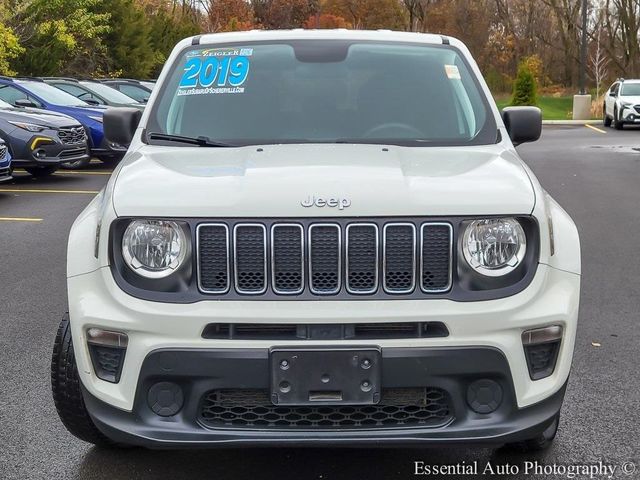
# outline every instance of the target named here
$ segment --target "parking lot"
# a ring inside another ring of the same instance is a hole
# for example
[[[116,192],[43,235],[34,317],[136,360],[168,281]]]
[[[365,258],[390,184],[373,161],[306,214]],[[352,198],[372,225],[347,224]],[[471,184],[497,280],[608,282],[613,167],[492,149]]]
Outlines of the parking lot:
[[[108,180],[110,172],[103,164],[94,161],[87,170],[63,171],[39,180],[17,170],[13,181],[0,185],[0,236],[3,254],[0,263],[1,293],[0,378],[0,478],[156,479],[241,478],[389,479],[413,477],[415,461],[442,465],[479,462],[480,471],[489,460],[496,466],[537,460],[541,465],[605,464],[619,467],[613,478],[640,478],[640,470],[629,476],[619,470],[626,461],[640,466],[640,378],[638,371],[640,337],[638,303],[640,259],[636,251],[640,230],[640,130],[627,128],[623,131],[578,125],[545,127],[542,140],[518,149],[543,185],[571,215],[581,231],[583,274],[581,313],[574,362],[557,441],[550,450],[537,456],[485,449],[459,448],[419,450],[308,450],[280,449],[158,452],[135,449],[121,451],[95,449],[69,435],[58,420],[50,393],[49,365],[52,342],[62,313],[66,310],[65,264],[67,233],[76,216]],[[504,478],[563,478],[567,476],[544,474],[536,475],[513,475]]]

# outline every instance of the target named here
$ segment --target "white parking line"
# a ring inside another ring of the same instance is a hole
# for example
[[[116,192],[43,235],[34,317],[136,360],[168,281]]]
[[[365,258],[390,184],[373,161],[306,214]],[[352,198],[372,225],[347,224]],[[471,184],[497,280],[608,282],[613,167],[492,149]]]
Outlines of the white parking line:
[[[0,217],[0,221],[6,221],[27,222],[40,222],[44,219],[40,218],[36,218],[18,217]]]

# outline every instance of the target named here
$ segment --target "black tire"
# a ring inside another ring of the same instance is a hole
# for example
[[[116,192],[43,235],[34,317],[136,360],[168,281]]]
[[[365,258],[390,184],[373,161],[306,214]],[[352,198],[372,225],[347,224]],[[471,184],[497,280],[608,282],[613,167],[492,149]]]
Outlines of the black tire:
[[[87,159],[79,160],[68,162],[63,163],[59,166],[64,169],[71,170],[84,168],[89,165],[89,164],[91,160],[92,159],[88,158]]]
[[[82,395],[78,373],[75,360],[68,313],[63,318],[58,329],[54,345],[51,366],[51,383],[53,399],[60,419],[68,431],[81,440],[103,447],[111,447],[118,446],[99,431],[91,419],[86,409]]]
[[[610,127],[612,123],[612,119],[606,114],[606,110],[604,108],[603,111],[603,125],[606,127]]]
[[[520,442],[505,445],[508,450],[515,450],[522,453],[530,453],[539,452],[545,450],[551,446],[557,434],[560,419],[560,415],[558,414],[546,430],[536,437]]]
[[[622,130],[624,125],[623,122],[618,119],[618,115],[617,110],[616,108],[614,111],[613,125],[616,130]]]
[[[44,167],[25,167],[25,171],[34,177],[38,178],[48,176],[52,174],[58,170],[58,166],[46,166]]]

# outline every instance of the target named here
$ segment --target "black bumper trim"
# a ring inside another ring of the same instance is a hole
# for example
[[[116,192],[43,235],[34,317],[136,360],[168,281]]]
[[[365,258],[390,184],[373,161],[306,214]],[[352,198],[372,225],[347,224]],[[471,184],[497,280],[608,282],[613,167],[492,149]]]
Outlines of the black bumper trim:
[[[488,347],[452,348],[383,348],[383,387],[428,386],[444,388],[451,396],[455,419],[450,424],[440,427],[402,427],[343,430],[245,429],[204,428],[197,422],[202,395],[213,388],[269,388],[268,349],[160,350],[151,353],[143,363],[132,412],[120,410],[97,399],[83,389],[85,404],[96,426],[107,436],[118,442],[155,448],[189,447],[258,446],[420,446],[444,444],[501,444],[533,438],[546,429],[553,421],[560,410],[564,397],[566,385],[545,400],[524,409],[517,408],[509,364],[501,351]],[[184,407],[176,416],[165,418],[155,415],[146,404],[146,393],[152,384],[161,381],[170,381],[181,385],[185,394]],[[475,413],[465,404],[467,385],[480,378],[489,378],[499,382],[505,392],[502,404],[494,413],[484,415]]]

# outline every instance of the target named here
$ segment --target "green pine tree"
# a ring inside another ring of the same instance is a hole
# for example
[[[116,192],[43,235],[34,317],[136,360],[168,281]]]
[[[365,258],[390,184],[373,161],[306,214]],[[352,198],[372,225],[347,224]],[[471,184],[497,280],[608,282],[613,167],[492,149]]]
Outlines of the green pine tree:
[[[533,106],[537,105],[537,97],[536,92],[537,88],[535,78],[526,64],[523,63],[519,65],[517,76],[514,83],[512,100],[511,101],[511,105],[516,106]]]

